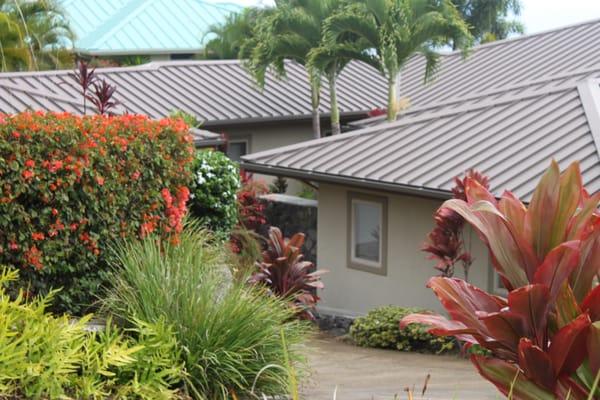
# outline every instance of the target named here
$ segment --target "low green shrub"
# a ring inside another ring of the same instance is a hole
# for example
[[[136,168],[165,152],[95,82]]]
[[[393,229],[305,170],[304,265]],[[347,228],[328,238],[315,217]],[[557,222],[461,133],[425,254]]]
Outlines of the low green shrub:
[[[404,316],[425,310],[413,308],[404,308],[396,306],[387,306],[373,309],[365,316],[355,319],[350,328],[350,335],[355,343],[360,346],[369,347],[394,349],[405,351],[413,351],[438,353],[453,350],[455,346],[455,340],[435,336],[426,332],[426,328],[421,325],[411,325],[404,329],[400,329],[400,321]]]
[[[207,231],[193,227],[184,230],[177,246],[158,238],[147,238],[141,241],[129,242],[116,249],[118,262],[115,266],[114,285],[105,298],[105,309],[124,320],[139,319],[150,321],[164,320],[172,326],[182,349],[182,357],[188,373],[187,386],[195,399],[230,399],[233,395],[248,397],[254,384],[258,394],[273,395],[287,393],[287,373],[280,368],[286,365],[286,356],[301,373],[304,363],[301,345],[307,337],[309,329],[307,325],[294,319],[294,312],[282,301],[257,288],[235,280],[226,265],[227,254],[223,243],[213,240]],[[282,336],[288,342],[289,354],[283,341]]]
[[[57,295],[53,310],[80,314],[94,301],[100,287],[108,282],[107,248],[113,241],[155,233],[170,235],[180,230],[185,213],[193,149],[192,140],[183,121],[162,120],[157,122],[138,115],[80,117],[68,114],[23,112],[15,115],[0,115],[0,264],[14,267],[21,272],[19,285],[36,294],[43,294],[54,288],[63,288]]]
[[[45,311],[56,292],[52,292],[47,296],[25,301],[22,290],[15,299],[10,299],[4,289],[5,285],[17,279],[17,271],[4,268],[0,271],[0,398],[47,399],[67,398],[88,399],[112,398],[149,399],[170,399],[179,397],[176,390],[182,380],[184,373],[175,336],[171,328],[163,321],[146,323],[136,320],[128,331],[117,328],[109,321],[104,331],[91,332],[85,328],[91,316],[84,317],[77,321],[70,320],[67,316],[55,317]]]
[[[197,151],[193,165],[193,179],[190,188],[191,192],[189,206],[192,214],[208,227],[215,232],[229,234],[237,222],[238,218],[238,210],[236,193],[240,188],[240,178],[238,165],[221,152],[210,150]]]

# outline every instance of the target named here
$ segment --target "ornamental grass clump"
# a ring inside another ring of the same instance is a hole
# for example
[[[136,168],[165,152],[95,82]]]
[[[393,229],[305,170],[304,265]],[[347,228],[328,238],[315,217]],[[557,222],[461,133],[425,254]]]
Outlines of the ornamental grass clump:
[[[268,295],[262,290],[234,280],[225,263],[227,256],[224,249],[226,244],[214,240],[208,232],[191,226],[183,232],[178,246],[154,236],[117,247],[114,283],[104,302],[106,310],[124,320],[141,319],[149,321],[164,320],[172,326],[182,349],[182,359],[186,366],[188,391],[195,399],[228,399],[234,396],[250,396],[253,385],[257,394],[276,395],[287,393],[286,373],[279,368],[286,365],[287,355],[295,367],[302,371],[304,365],[301,345],[307,337],[308,326],[294,319],[294,314],[283,301]],[[289,347],[289,354],[282,341],[282,334]]]
[[[15,115],[0,115],[0,263],[20,270],[21,278],[18,284],[34,294],[43,294],[54,288],[64,288],[56,296],[53,311],[79,314],[93,302],[101,286],[108,283],[107,247],[116,240],[142,237],[149,234],[158,234],[175,239],[181,229],[189,194],[190,166],[193,155],[193,143],[186,124],[179,120],[153,121],[144,116],[128,115],[113,117],[95,115],[82,117],[66,114],[26,112]]]
[[[494,383],[502,393],[516,400],[588,400],[600,398],[600,290],[596,278],[600,272],[600,193],[590,196],[584,188],[578,163],[573,163],[561,175],[557,163],[553,161],[536,188],[530,203],[526,206],[508,191],[498,200],[476,180],[467,178],[465,187],[466,200],[447,200],[442,206],[460,214],[479,234],[489,249],[494,267],[508,292],[507,298],[491,295],[459,279],[432,277],[428,283],[451,317],[418,314],[404,317],[401,327],[415,322],[429,325],[432,335],[453,336],[469,345],[477,344],[490,352],[491,356],[473,355],[471,359],[483,377]]]

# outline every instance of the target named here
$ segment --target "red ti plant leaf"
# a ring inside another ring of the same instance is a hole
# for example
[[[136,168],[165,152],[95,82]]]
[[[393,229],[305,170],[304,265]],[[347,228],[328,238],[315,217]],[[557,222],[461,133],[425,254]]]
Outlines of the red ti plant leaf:
[[[592,321],[600,321],[600,285],[598,285],[588,294],[581,304],[581,308],[583,312],[588,312]]]
[[[528,284],[528,275],[523,268],[525,265],[527,270],[533,273],[536,261],[531,258],[531,248],[527,242],[517,242],[509,229],[509,225],[507,221],[493,204],[485,200],[470,204],[460,200],[453,199],[445,202],[441,207],[446,207],[458,213],[476,229],[489,248],[497,265],[498,272],[506,278],[512,287],[507,288],[519,287]]]
[[[550,357],[539,347],[534,345],[532,341],[526,338],[521,338],[518,349],[519,353],[519,365],[523,370],[525,376],[540,386],[553,391],[556,385],[556,381]]]
[[[551,249],[557,246],[561,243],[566,240],[567,231],[568,225],[579,205],[583,194],[583,187],[579,164],[578,162],[573,162],[561,175],[559,181],[559,195],[556,214],[553,220],[549,248]]]
[[[530,233],[526,231],[526,217],[527,209],[523,203],[510,192],[505,191],[502,196],[498,204],[498,208],[519,234],[520,237],[525,238],[529,238]]]
[[[594,218],[592,223],[589,226],[589,230],[581,235],[581,254],[579,264],[572,273],[570,279],[571,286],[576,299],[581,300],[592,288],[594,276],[600,272],[600,218]]]
[[[545,350],[546,346],[545,342],[549,311],[551,307],[549,300],[550,293],[547,287],[543,285],[529,285],[510,292],[508,298],[509,312],[518,316],[523,320],[525,331],[524,336],[532,340],[537,345]]]
[[[589,355],[589,364],[593,377],[597,376],[600,371],[600,321],[596,321],[591,325],[589,334],[587,340],[587,352]]]
[[[553,393],[540,387],[530,380],[525,377],[517,365],[498,359],[481,356],[472,356],[471,360],[477,368],[480,374],[486,379],[491,382],[506,396],[512,393],[512,400],[554,400],[556,399]]]
[[[560,188],[560,174],[558,164],[554,161],[552,161],[551,167],[545,172],[534,193],[528,209],[526,221],[530,228],[531,236],[530,240],[536,253],[538,259],[543,260],[551,248],[552,229],[548,229],[548,223],[554,220],[558,213]]]
[[[301,233],[297,233],[289,239],[284,238],[281,230],[272,226],[269,230],[269,237],[267,241],[267,249],[262,253],[263,259],[258,265],[258,270],[250,279],[251,283],[264,283],[273,294],[285,299],[291,299],[292,305],[297,310],[300,317],[308,319],[314,319],[313,311],[319,299],[314,289],[323,289],[323,284],[320,279],[325,270],[313,271],[314,265],[310,262],[304,261],[301,251],[305,236]]]
[[[579,241],[570,241],[561,244],[548,253],[541,265],[538,267],[533,279],[533,283],[546,285],[550,290],[550,302],[553,304],[563,284],[566,282],[573,271],[579,265]]]
[[[556,319],[558,328],[562,328],[578,317],[582,312],[581,308],[580,308],[568,282],[565,282],[560,291],[556,303]]]
[[[567,325],[562,328],[553,336],[548,353],[552,361],[552,365],[556,376],[567,375],[572,375],[582,363],[586,357],[586,344],[588,329],[591,324],[588,314],[582,314]]]

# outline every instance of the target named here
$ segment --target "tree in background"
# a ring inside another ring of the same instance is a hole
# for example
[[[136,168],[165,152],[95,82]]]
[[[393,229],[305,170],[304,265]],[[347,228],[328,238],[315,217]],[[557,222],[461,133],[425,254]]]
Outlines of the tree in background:
[[[395,120],[399,106],[398,91],[401,70],[412,56],[420,52],[425,58],[425,81],[429,80],[437,70],[440,56],[436,49],[451,43],[466,53],[470,46],[473,38],[466,24],[453,4],[448,0],[366,0],[361,2],[351,1],[325,21],[325,45],[333,48],[344,44],[348,37],[359,36],[353,41],[363,44],[359,50],[352,52],[346,47],[347,55],[366,62],[378,69],[388,82],[388,111],[387,116],[389,121]]]
[[[257,23],[260,17],[269,12],[269,9],[249,7],[244,9],[241,13],[232,13],[227,16],[225,21],[221,24],[212,26],[205,36],[214,35],[215,37],[208,41],[205,46],[204,53],[204,57],[208,59],[237,59],[240,55],[240,50],[244,41],[253,36],[253,28]]]
[[[3,72],[9,71],[54,69],[72,65],[72,54],[67,47],[71,44],[74,36],[56,0],[0,0],[0,67]]]
[[[330,82],[332,129],[334,134],[340,133],[339,116],[335,92],[335,80],[348,59],[338,58],[335,49],[321,53],[320,57],[311,60],[311,52],[321,47],[322,42],[324,21],[342,4],[342,0],[280,0],[268,15],[262,17],[254,30],[253,37],[245,41],[241,53],[252,55],[246,65],[260,85],[264,85],[266,72],[272,67],[278,75],[283,77],[286,73],[285,60],[292,60],[306,67],[311,88],[311,104],[313,119],[313,133],[316,138],[320,137],[320,115],[319,111],[320,99],[321,78],[324,73]]]
[[[521,13],[521,0],[452,0],[452,2],[469,26],[469,30],[479,44],[507,38],[510,34],[515,33],[520,34],[524,33],[524,25],[515,19],[508,19],[511,15],[517,18]]]

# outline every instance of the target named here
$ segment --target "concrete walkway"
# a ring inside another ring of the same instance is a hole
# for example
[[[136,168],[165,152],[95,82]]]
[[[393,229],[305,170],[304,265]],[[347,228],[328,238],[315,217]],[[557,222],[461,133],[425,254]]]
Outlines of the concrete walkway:
[[[404,388],[414,388],[414,400],[490,400],[503,398],[493,385],[482,379],[470,362],[457,356],[441,356],[399,352],[398,351],[360,348],[328,336],[320,336],[311,343],[309,354],[310,364],[313,372],[308,382],[303,385],[302,390],[303,397],[308,400],[334,400],[333,394],[337,385],[337,400],[394,400],[396,394],[398,400],[410,399]],[[431,375],[425,397],[420,395],[427,374]]]

